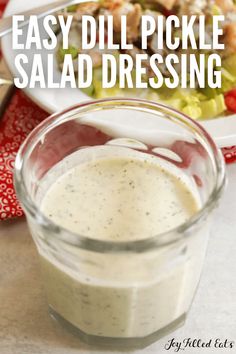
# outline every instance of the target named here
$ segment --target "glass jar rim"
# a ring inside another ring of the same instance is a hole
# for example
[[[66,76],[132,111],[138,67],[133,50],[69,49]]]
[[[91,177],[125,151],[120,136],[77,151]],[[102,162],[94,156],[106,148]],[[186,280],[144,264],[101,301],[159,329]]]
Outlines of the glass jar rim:
[[[14,173],[14,185],[16,193],[27,215],[29,215],[40,225],[57,236],[62,241],[86,250],[102,253],[109,252],[124,252],[128,251],[141,252],[168,245],[176,242],[183,238],[187,231],[205,217],[215,206],[222,193],[226,180],[225,169],[225,165],[222,154],[209,134],[199,123],[180,112],[163,104],[143,99],[129,98],[109,98],[97,100],[87,101],[51,115],[43,121],[29,134],[20,148],[16,157]],[[152,237],[139,240],[127,241],[121,242],[100,240],[78,234],[71,231],[58,225],[44,215],[30,196],[25,185],[23,174],[24,163],[27,158],[34,147],[36,141],[40,140],[47,131],[67,120],[72,119],[75,114],[94,112],[103,109],[116,109],[118,108],[129,108],[135,110],[141,110],[162,113],[167,117],[171,117],[176,119],[183,124],[194,131],[200,136],[204,138],[204,141],[210,149],[216,168],[216,179],[214,187],[207,200],[197,213],[196,213],[184,223],[172,229]]]

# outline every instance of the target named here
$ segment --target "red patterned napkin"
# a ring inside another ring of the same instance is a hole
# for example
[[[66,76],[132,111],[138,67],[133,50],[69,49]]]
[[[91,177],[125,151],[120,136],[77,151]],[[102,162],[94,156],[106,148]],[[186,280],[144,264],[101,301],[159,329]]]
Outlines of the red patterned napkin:
[[[14,191],[12,173],[14,165],[14,161],[18,150],[24,140],[29,133],[37,124],[48,116],[48,114],[40,108],[28,98],[27,98],[23,92],[17,90],[12,98],[4,115],[0,120],[0,220],[22,216],[23,212],[18,202]],[[236,146],[234,147],[224,148],[223,151],[227,163],[230,163],[236,161]],[[0,15],[1,15],[8,0],[0,0]]]
[[[29,133],[37,124],[49,115],[41,109],[28,98],[20,91],[18,89],[12,98],[4,115],[0,120],[0,220],[2,220],[13,217],[22,216],[23,214],[22,210],[16,198],[13,186],[12,170],[13,170],[16,154],[21,144]]]

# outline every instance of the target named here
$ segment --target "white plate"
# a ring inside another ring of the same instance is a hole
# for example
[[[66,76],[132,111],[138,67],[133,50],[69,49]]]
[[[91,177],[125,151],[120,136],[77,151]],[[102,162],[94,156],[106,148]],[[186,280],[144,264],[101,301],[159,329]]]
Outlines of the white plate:
[[[35,88],[33,89],[26,89],[25,91],[28,96],[40,106],[50,113],[57,111],[62,110],[71,105],[77,104],[81,102],[90,99],[78,89],[73,89],[69,88],[63,89],[45,89]],[[236,115],[227,117],[214,119],[203,122],[204,126],[213,137],[219,147],[236,145]],[[51,0],[10,0],[5,11],[4,16],[6,16],[24,11],[34,7],[40,6],[53,1]],[[14,64],[14,59],[17,52],[12,50],[11,35],[7,35],[2,40],[2,51],[5,59],[14,77],[18,75]],[[60,73],[55,64],[55,70],[54,72],[55,78],[60,78]],[[30,61],[34,52],[32,49],[26,52]],[[46,50],[42,54],[45,59]]]

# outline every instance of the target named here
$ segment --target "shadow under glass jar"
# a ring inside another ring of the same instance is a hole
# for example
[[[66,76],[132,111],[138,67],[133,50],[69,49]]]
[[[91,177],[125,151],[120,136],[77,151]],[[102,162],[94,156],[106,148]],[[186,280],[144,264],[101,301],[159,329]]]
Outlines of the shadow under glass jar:
[[[50,117],[38,126],[28,137],[17,155],[15,166],[15,188],[24,211],[41,260],[42,273],[51,314],[64,325],[73,329],[86,342],[96,344],[143,347],[163,336],[183,323],[192,301],[199,281],[205,255],[212,212],[221,195],[225,180],[224,163],[220,152],[204,129],[195,122],[172,109],[149,101],[134,99],[109,99],[82,104]],[[43,212],[41,207],[43,198],[56,180],[75,167],[82,163],[112,156],[135,158],[152,157],[175,174],[186,180],[202,207],[188,220],[179,226],[154,236],[145,235],[140,239],[123,241],[105,240],[73,232],[47,217]]]

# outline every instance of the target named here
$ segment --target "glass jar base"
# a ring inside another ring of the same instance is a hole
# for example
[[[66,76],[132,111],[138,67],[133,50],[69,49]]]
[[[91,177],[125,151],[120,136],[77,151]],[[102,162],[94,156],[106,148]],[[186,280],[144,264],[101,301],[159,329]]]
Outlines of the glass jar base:
[[[78,328],[73,325],[61,316],[49,305],[49,312],[50,316],[54,319],[63,327],[76,336],[84,342],[89,345],[97,346],[107,348],[117,349],[126,348],[133,349],[131,348],[141,349],[146,347],[150,345],[185,324],[186,317],[186,313],[181,316],[177,319],[165,327],[145,337],[129,338],[124,338],[104,337],[86,334]]]

